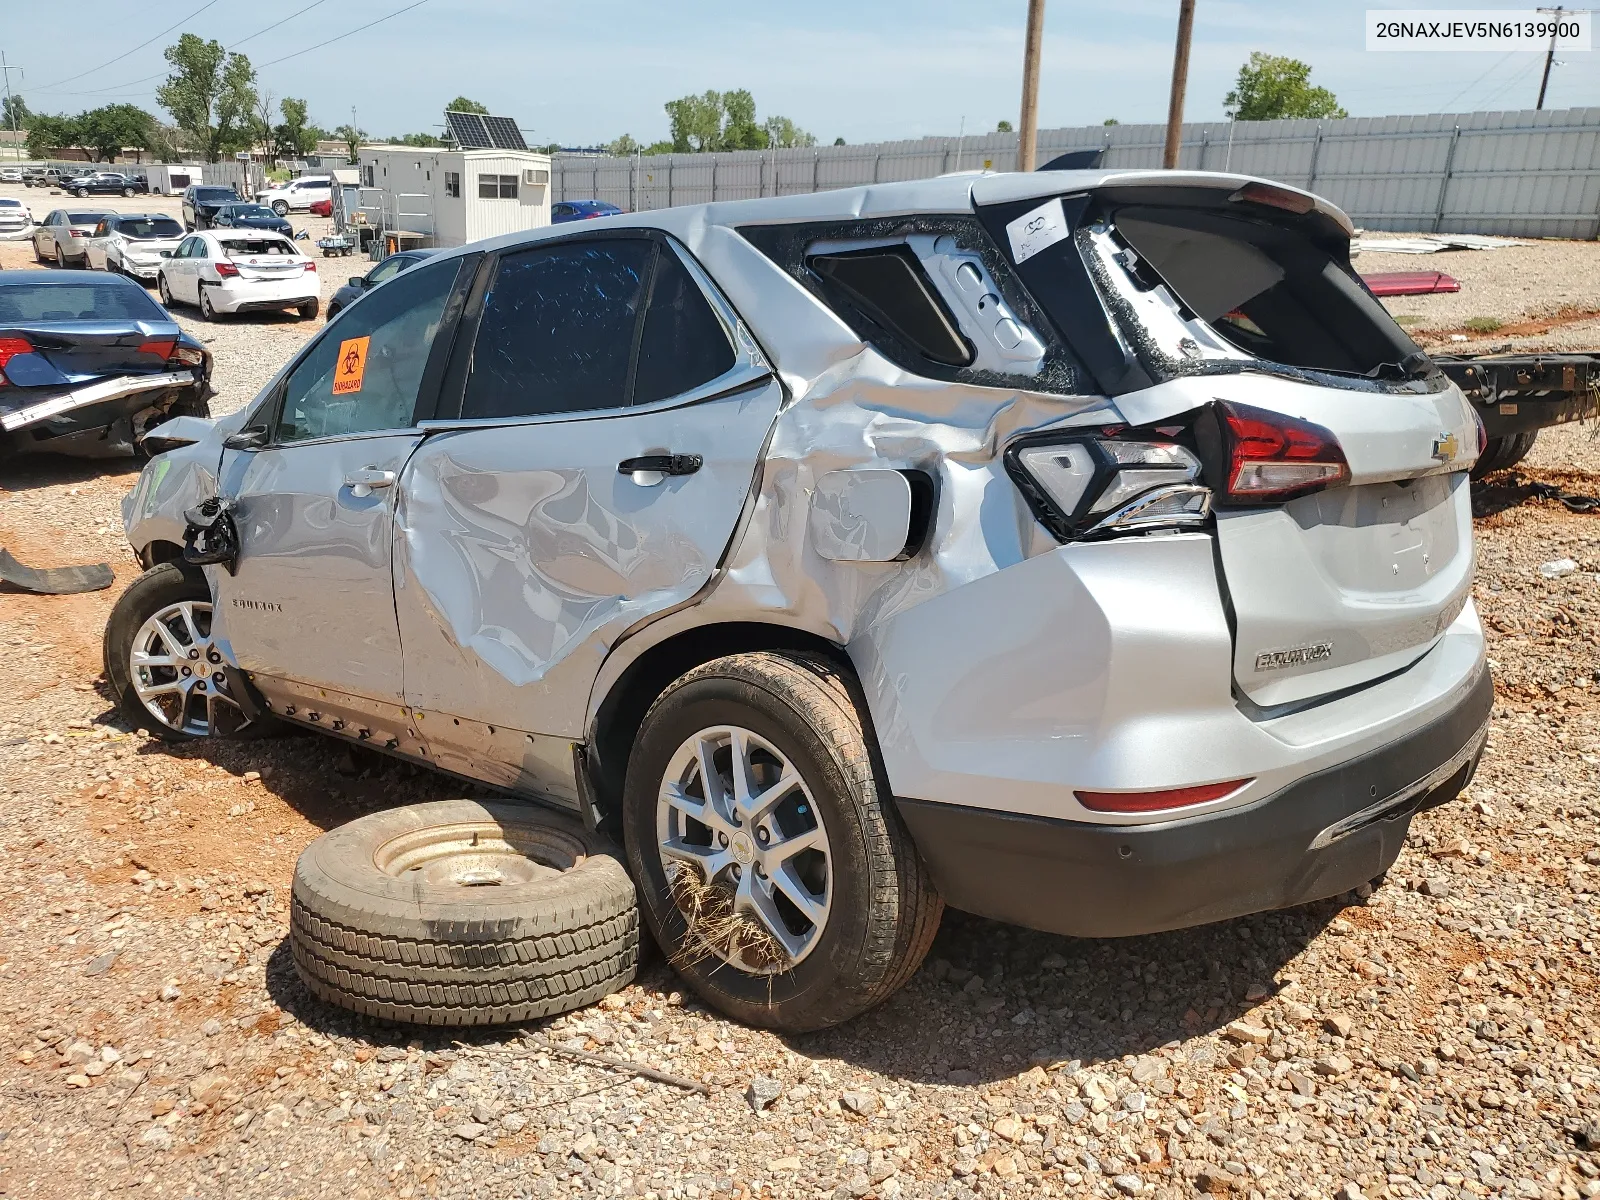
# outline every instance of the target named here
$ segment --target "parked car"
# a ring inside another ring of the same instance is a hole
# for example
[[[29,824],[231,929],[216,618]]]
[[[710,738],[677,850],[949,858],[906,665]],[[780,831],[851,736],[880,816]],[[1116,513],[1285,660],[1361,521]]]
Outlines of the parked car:
[[[156,279],[162,304],[186,303],[197,305],[204,320],[213,321],[221,315],[293,308],[305,320],[316,317],[320,304],[320,282],[315,261],[300,253],[293,242],[279,234],[259,231],[213,230],[189,235],[163,259]]]
[[[1068,936],[1143,935],[1337,895],[1377,877],[1396,859],[1414,813],[1453,799],[1476,769],[1493,700],[1475,608],[1468,472],[1482,444],[1473,409],[1350,270],[1351,220],[1321,197],[1226,174],[1093,170],[971,175],[637,213],[602,229],[544,228],[442,252],[385,284],[311,339],[259,397],[153,463],[123,508],[132,549],[155,570],[130,586],[113,613],[105,667],[128,721],[172,740],[209,732],[219,720],[284,720],[563,807],[621,838],[645,923],[690,987],[724,1014],[789,1031],[827,1027],[877,1004],[909,978],[932,941],[942,904]],[[296,963],[324,997],[393,1020],[514,1022],[540,1010],[508,953],[452,941],[444,965],[494,962],[499,999],[446,1008],[352,898],[336,919],[366,958],[296,941]],[[416,811],[383,853],[316,859],[317,871],[350,870],[440,928],[466,930],[486,890],[453,884],[483,861]],[[208,682],[182,679],[135,636],[177,603],[216,622],[191,645],[216,666]],[[331,917],[296,877],[296,929]],[[493,879],[511,889],[537,869],[507,850]],[[487,938],[524,919],[497,907]],[[205,570],[179,565],[187,531]],[[526,914],[541,936],[557,911]]]
[[[149,194],[148,182],[143,178],[119,173],[103,172],[81,176],[71,181],[69,189],[73,195],[82,198],[92,194],[101,195],[119,194],[128,198],[140,193]]]
[[[50,213],[32,232],[36,262],[52,262],[61,267],[86,267],[86,242],[101,222],[111,215],[107,213],[59,209]]]
[[[223,206],[239,202],[239,197],[233,188],[215,185],[191,184],[183,192],[181,202],[181,216],[187,231],[210,229],[214,214]]]
[[[100,222],[86,242],[87,265],[92,268],[131,275],[143,282],[155,282],[165,253],[175,250],[185,233],[176,219],[163,214],[111,214]]]
[[[333,192],[331,188],[327,196],[313,201],[307,210],[309,215],[329,218],[333,217]],[[343,184],[345,210],[347,214],[354,214],[360,206],[360,189],[357,185]]]
[[[331,176],[302,176],[283,184],[257,192],[256,202],[270,208],[280,217],[291,211],[307,211],[313,204],[330,198],[334,180]]]
[[[18,199],[0,197],[0,240],[18,240],[31,236],[33,225],[31,210]]]
[[[46,451],[96,457],[131,453],[140,437],[171,416],[207,417],[211,355],[133,282],[117,277],[50,270],[0,271],[0,455]]]
[[[622,214],[624,210],[612,204],[596,200],[560,201],[551,206],[551,223],[556,224]]]
[[[0,169],[0,183],[19,183],[23,182],[23,170],[19,167],[5,167]]]
[[[437,249],[426,248],[392,254],[385,258],[364,276],[353,277],[336,290],[327,307],[327,319],[331,321],[337,314],[371,290],[437,253]]]
[[[288,220],[275,214],[271,209],[259,204],[239,202],[220,206],[212,217],[211,224],[213,228],[239,228],[268,230],[292,238],[294,234],[293,226]]]

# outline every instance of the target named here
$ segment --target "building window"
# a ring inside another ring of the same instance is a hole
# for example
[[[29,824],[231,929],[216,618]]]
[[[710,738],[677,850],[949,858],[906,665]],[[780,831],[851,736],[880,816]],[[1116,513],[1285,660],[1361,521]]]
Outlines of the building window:
[[[367,164],[362,166],[363,185],[370,188],[375,186],[374,164]]]
[[[445,172],[444,176],[445,192],[447,196],[457,198],[461,196],[460,174],[456,172]]]
[[[514,199],[518,198],[518,178],[514,175],[493,175],[483,174],[478,177],[478,194],[480,198],[491,198]]]

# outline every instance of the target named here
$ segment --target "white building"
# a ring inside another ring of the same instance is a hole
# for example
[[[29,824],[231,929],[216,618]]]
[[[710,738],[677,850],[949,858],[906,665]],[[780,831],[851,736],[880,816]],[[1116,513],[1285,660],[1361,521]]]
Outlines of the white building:
[[[360,211],[368,224],[417,235],[406,244],[450,247],[492,236],[550,225],[550,161],[548,155],[527,151],[496,149],[431,149],[400,146],[363,146],[359,152],[362,191]]]

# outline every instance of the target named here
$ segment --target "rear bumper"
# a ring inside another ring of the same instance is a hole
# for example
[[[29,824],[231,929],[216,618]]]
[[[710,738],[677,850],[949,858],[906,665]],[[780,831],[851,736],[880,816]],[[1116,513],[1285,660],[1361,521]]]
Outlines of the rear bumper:
[[[210,286],[212,303],[216,311],[223,313],[240,313],[254,311],[279,310],[320,299],[320,281],[305,282],[295,281],[275,281],[244,287],[234,285]]]
[[[1124,825],[1094,824],[914,800],[898,801],[903,816],[946,901],[969,912],[1053,933],[1095,937],[1128,936],[1182,928],[1335,896],[1384,872],[1398,855],[1415,812],[1452,799],[1470,778],[1482,749],[1494,693],[1488,669],[1482,668],[1452,705],[1429,723],[1378,748],[1300,779],[1247,807],[1158,824]]]

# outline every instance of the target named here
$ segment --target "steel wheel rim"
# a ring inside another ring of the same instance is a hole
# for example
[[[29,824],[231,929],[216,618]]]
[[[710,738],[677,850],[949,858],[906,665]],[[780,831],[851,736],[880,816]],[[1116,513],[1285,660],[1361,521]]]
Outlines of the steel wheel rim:
[[[144,711],[166,729],[195,737],[218,736],[237,732],[250,722],[229,692],[222,658],[211,640],[211,603],[203,601],[181,601],[162,608],[145,621],[134,636],[130,657],[130,680]]]
[[[748,974],[769,975],[793,968],[815,949],[827,927],[834,887],[831,852],[827,832],[803,775],[773,743],[740,726],[717,726],[701,730],[684,741],[670,759],[658,791],[657,814],[658,852],[673,895],[682,871],[698,872],[698,880],[726,892],[733,913],[752,920],[782,948],[781,956],[755,956],[748,945],[722,944],[699,936],[691,920],[688,936],[702,943],[694,949]]]

